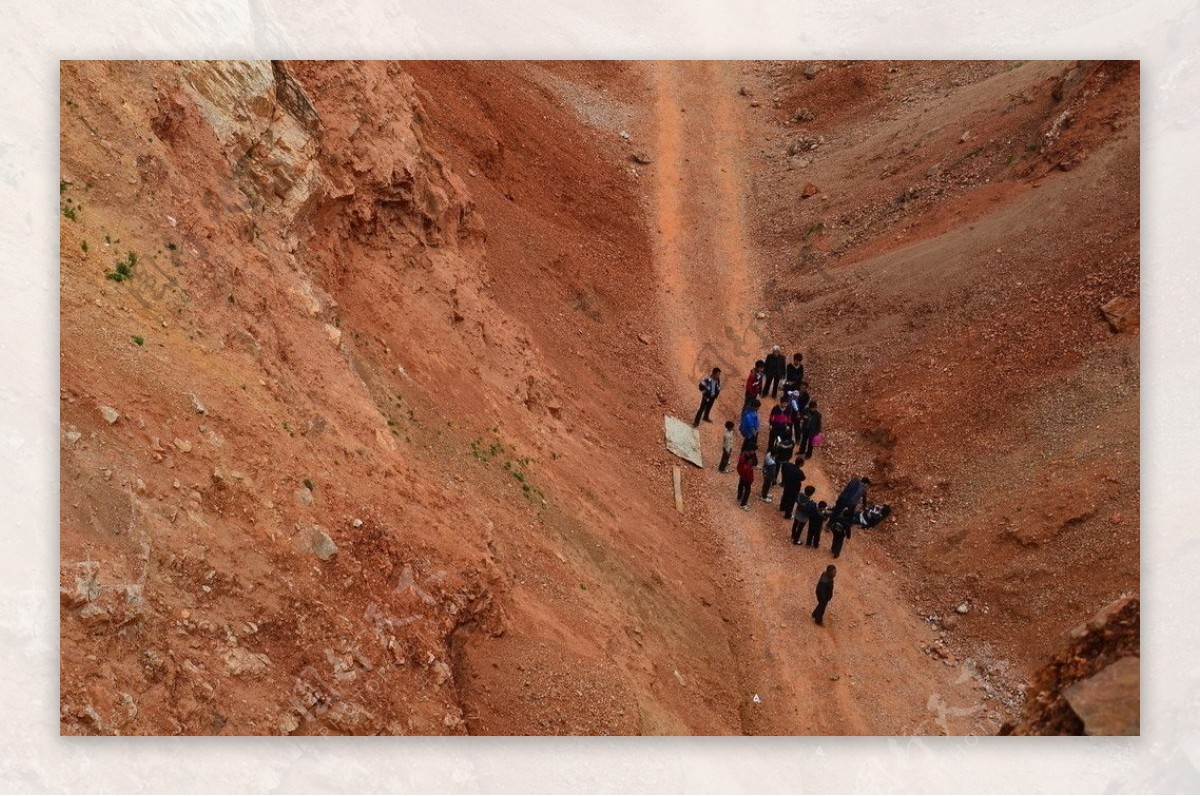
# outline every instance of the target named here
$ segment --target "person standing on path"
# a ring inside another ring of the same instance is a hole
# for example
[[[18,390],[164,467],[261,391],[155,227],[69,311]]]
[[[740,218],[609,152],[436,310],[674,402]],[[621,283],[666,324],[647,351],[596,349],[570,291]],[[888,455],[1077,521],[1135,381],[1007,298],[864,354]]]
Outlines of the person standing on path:
[[[810,400],[807,383],[801,383],[787,393],[787,409],[791,417],[794,436],[798,442],[802,437],[802,425]]]
[[[808,531],[805,545],[819,550],[821,536],[825,520],[827,516],[827,505],[825,501],[820,501],[809,511],[808,520]]]
[[[834,559],[839,558],[845,539],[850,538],[853,519],[852,509],[843,508],[834,512],[829,524],[833,539],[831,551]]]
[[[727,472],[730,458],[733,450],[734,438],[734,425],[733,421],[726,421],[723,439],[723,449],[718,471],[722,473]]]
[[[790,427],[784,429],[783,433],[776,438],[773,450],[776,460],[780,463],[781,467],[784,462],[791,461],[794,453],[795,445],[791,435]]]
[[[843,510],[855,511],[860,507],[865,510],[867,506],[867,487],[872,483],[868,477],[857,477],[850,480],[846,485],[839,496],[835,505],[835,515]]]
[[[814,445],[813,439],[822,432],[822,415],[818,409],[816,401],[810,401],[802,423],[800,450],[806,459],[811,458]]]
[[[800,537],[806,525],[817,509],[817,503],[811,498],[815,493],[815,486],[809,485],[803,489],[803,497],[798,500],[798,505],[795,509],[796,513],[791,532],[791,540],[793,545],[801,545]]]
[[[744,441],[742,451],[757,449],[757,439],[759,428],[758,410],[761,405],[756,397],[743,409],[739,430]]]
[[[721,368],[713,368],[711,374],[700,381],[699,388],[701,395],[700,406],[695,416],[693,427],[698,427],[701,421],[712,422],[709,416],[711,409],[721,390]]]
[[[769,434],[767,447],[769,449],[773,448],[776,440],[779,436],[787,430],[790,424],[790,419],[787,412],[782,404],[776,403],[769,415]]]
[[[792,514],[800,494],[801,485],[805,479],[805,474],[798,464],[789,459],[784,461],[780,466],[782,485],[782,493],[780,503],[780,508],[785,520],[792,520]]]
[[[753,402],[757,401],[761,389],[763,385],[765,363],[761,360],[757,360],[747,379],[745,387],[745,406],[749,406]]]
[[[793,355],[793,361],[786,366],[785,375],[785,384],[792,385],[792,389],[799,389],[804,380],[804,373],[803,356],[800,352]]]
[[[750,496],[755,473],[755,467],[757,463],[757,454],[753,451],[744,451],[741,456],[736,468],[739,476],[739,481],[737,493],[737,498],[741,507],[745,511],[749,511],[748,501]]]
[[[771,489],[774,484],[778,468],[778,463],[772,451],[768,450],[765,455],[763,470],[763,484],[761,496],[763,502],[772,502],[772,498],[769,495]]]
[[[771,398],[777,397],[779,388],[786,371],[786,360],[779,345],[774,345],[772,351],[766,357],[764,364],[764,374],[765,378],[761,390],[761,394],[764,398],[769,394]]]
[[[834,580],[836,576],[836,565],[829,564],[818,580],[815,591],[817,600],[817,605],[812,614],[815,623],[823,626],[823,618],[827,607],[833,596],[834,590]]]

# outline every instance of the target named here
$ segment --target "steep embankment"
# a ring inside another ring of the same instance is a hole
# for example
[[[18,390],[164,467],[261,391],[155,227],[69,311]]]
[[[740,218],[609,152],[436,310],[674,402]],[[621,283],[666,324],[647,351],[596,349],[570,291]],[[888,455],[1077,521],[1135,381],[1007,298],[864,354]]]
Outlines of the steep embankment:
[[[65,63],[62,74],[62,731],[68,733],[740,732],[740,695],[706,550],[665,497],[658,405],[668,388],[652,349],[639,340],[654,296],[650,249],[629,176],[571,116],[510,66],[260,63]],[[443,104],[439,88],[478,88]],[[430,85],[423,101],[412,73]]]
[[[1066,643],[1065,632],[1123,593],[1137,593],[1139,581],[1138,401],[1139,155],[1137,63],[989,63],[831,62],[746,66],[744,114],[760,142],[753,170],[757,237],[773,336],[806,353],[830,431],[822,457],[834,475],[870,474],[877,483],[872,497],[896,505],[896,517],[882,534],[922,612],[952,645],[998,667],[1011,660],[1026,677]]]

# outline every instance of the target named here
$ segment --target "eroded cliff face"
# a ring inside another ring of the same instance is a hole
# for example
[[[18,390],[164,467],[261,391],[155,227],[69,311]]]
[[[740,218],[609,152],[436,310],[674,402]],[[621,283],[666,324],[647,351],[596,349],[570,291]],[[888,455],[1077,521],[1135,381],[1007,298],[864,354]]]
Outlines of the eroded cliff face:
[[[642,292],[653,282],[644,230],[623,241],[604,240],[581,207],[541,222],[562,230],[568,247],[606,246],[622,259],[631,300],[604,306],[613,325],[601,351],[573,348],[549,362],[532,343],[530,328],[495,299],[492,279],[520,280],[525,266],[508,248],[497,255],[459,167],[440,155],[411,75],[400,64],[238,62],[98,63],[64,64],[62,72],[62,531],[61,725],[63,733],[532,733],[737,732],[739,694],[705,553],[653,481],[663,454],[645,447],[660,419],[644,399],[663,388],[652,356],[631,364]],[[530,292],[545,291],[546,315],[577,310],[555,302],[572,276],[550,262]],[[606,394],[583,394],[574,387],[607,367],[631,377]],[[626,174],[595,159],[594,168],[637,213]],[[483,181],[509,133],[502,128],[481,161],[461,166]],[[558,107],[535,105],[507,111],[571,122]],[[508,143],[508,159],[541,157]]]

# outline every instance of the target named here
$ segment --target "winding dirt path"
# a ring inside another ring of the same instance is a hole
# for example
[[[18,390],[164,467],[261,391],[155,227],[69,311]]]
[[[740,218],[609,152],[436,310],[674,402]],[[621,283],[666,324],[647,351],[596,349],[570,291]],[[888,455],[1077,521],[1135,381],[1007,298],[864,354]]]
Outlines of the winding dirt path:
[[[747,701],[742,710],[744,732],[751,734],[961,734],[981,731],[982,696],[968,666],[945,664],[921,651],[935,636],[902,596],[887,558],[873,545],[870,531],[856,534],[839,558],[836,591],[823,628],[811,621],[816,579],[831,560],[826,532],[821,551],[790,545],[789,526],[774,504],[760,502],[757,483],[748,514],[735,505],[736,475],[715,472],[724,420],[736,418],[746,371],[769,348],[764,326],[753,314],[759,291],[745,219],[749,217],[742,180],[743,147],[748,132],[737,97],[737,63],[665,62],[653,67],[656,96],[655,218],[658,232],[656,254],[667,348],[680,375],[679,414],[690,419],[696,399],[695,382],[713,366],[723,367],[726,389],[713,411],[714,424],[701,424],[702,440],[708,465],[703,472],[688,471],[684,478],[699,479],[716,537],[726,539],[723,552],[744,623],[730,632]],[[837,492],[821,471],[818,454],[804,469],[819,498],[833,502]],[[820,394],[821,374],[811,375],[814,392]]]

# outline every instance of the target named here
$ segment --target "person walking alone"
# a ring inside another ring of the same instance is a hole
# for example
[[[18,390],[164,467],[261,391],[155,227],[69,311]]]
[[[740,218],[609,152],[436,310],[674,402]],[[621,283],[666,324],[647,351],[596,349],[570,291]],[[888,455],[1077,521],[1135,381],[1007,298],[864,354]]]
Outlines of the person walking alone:
[[[829,564],[817,582],[816,591],[817,605],[812,614],[815,623],[823,626],[823,618],[827,607],[833,596],[834,590],[834,581],[836,574],[836,565]]]
[[[700,381],[699,388],[701,395],[700,406],[695,416],[693,426],[698,427],[701,421],[712,422],[709,416],[711,409],[721,390],[721,368],[713,368],[711,374]]]
[[[755,467],[757,463],[757,454],[751,450],[742,453],[736,468],[739,476],[739,482],[737,492],[737,498],[741,507],[745,511],[749,511],[748,503],[755,474]]]
[[[779,345],[775,345],[764,361],[764,380],[761,390],[761,394],[764,398],[769,394],[771,398],[777,397],[779,388],[786,371],[786,360]]]

